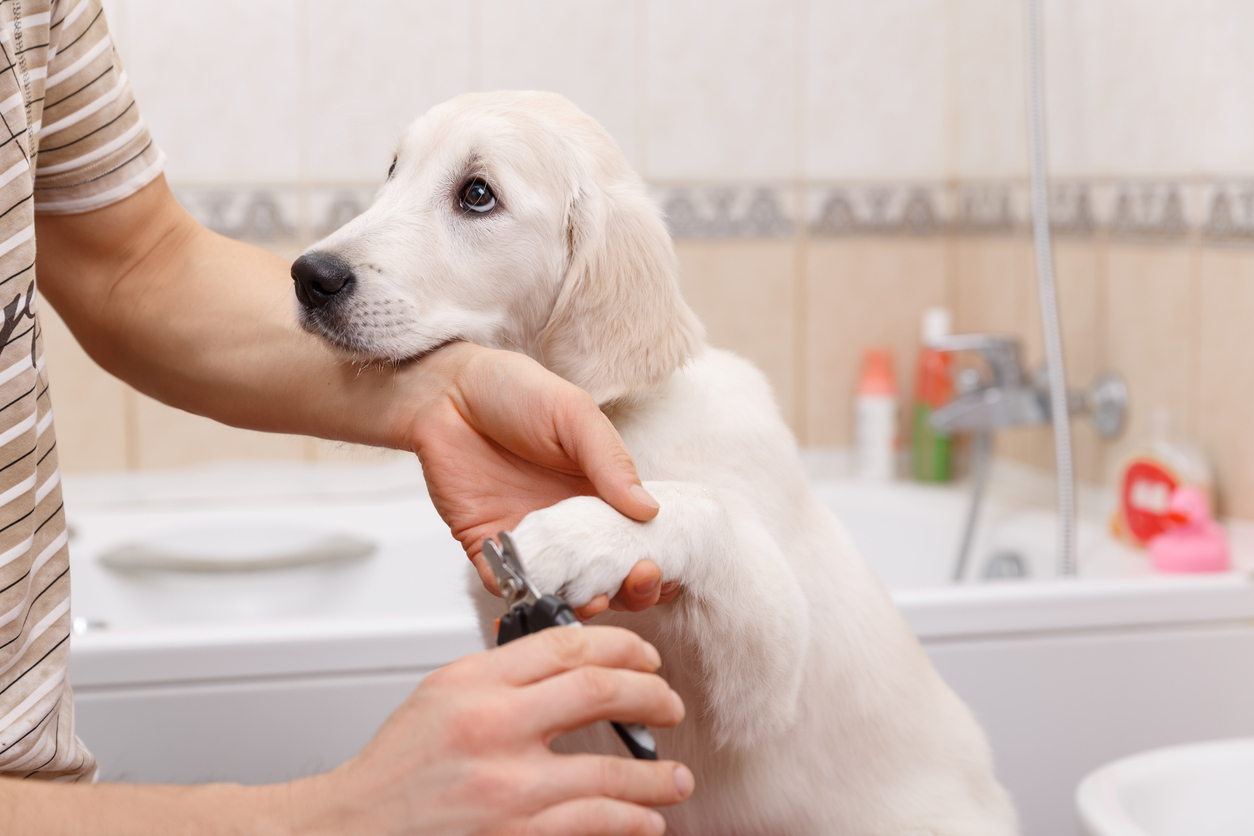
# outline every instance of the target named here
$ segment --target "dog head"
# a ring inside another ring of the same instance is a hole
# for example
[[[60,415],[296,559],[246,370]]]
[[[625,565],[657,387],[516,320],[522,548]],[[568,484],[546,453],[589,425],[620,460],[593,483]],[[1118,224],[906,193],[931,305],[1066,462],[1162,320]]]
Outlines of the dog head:
[[[523,352],[587,391],[601,404],[621,399],[666,378],[690,356],[702,339],[702,327],[679,294],[675,257],[663,221],[608,133],[564,98],[549,93],[515,92],[465,95],[429,110],[402,137],[387,180],[366,212],[309,249],[292,265],[301,324],[357,361],[398,361],[416,358],[456,339]]]

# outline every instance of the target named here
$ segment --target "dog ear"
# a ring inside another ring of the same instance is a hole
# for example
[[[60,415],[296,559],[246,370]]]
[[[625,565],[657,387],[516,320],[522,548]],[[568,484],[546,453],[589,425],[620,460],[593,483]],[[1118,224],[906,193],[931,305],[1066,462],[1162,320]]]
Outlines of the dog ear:
[[[607,189],[576,193],[567,206],[568,267],[551,316],[541,336],[541,356],[548,369],[587,390],[600,405],[626,398],[664,380],[694,354],[704,337],[703,327],[680,294],[676,259],[666,227],[638,181],[617,184]]]

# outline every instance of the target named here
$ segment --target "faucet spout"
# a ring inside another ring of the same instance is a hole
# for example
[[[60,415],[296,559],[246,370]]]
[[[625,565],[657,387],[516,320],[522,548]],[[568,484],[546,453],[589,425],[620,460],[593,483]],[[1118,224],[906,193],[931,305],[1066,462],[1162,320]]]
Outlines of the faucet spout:
[[[1047,394],[1027,386],[1000,387],[990,386],[964,396],[935,411],[931,417],[932,428],[942,433],[992,431],[1007,427],[1036,425],[1048,423],[1050,414]]]
[[[1053,418],[1051,395],[1047,380],[1040,373],[1034,377],[1026,373],[1022,364],[1019,341],[1012,336],[1000,334],[965,334],[951,336],[928,343],[933,350],[956,353],[965,352],[981,356],[987,369],[985,375],[975,371],[971,385],[963,385],[963,376],[959,377],[959,397],[931,413],[930,422],[933,429],[942,433],[968,432],[974,436],[971,502],[955,568],[955,581],[965,577],[978,519],[996,431],[1005,428],[1049,424]],[[1121,378],[1113,374],[1104,374],[1086,391],[1066,391],[1068,413],[1089,412],[1103,438],[1114,438],[1121,430],[1126,412],[1127,390]]]

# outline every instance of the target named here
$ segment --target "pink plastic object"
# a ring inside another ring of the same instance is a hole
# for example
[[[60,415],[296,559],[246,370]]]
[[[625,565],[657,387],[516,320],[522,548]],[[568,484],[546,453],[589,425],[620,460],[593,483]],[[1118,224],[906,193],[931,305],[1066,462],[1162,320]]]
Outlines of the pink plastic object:
[[[1213,521],[1206,497],[1199,489],[1189,486],[1181,486],[1172,492],[1168,514],[1175,525],[1150,540],[1148,546],[1153,564],[1158,571],[1180,573],[1222,572],[1230,569],[1230,553],[1222,528]]]

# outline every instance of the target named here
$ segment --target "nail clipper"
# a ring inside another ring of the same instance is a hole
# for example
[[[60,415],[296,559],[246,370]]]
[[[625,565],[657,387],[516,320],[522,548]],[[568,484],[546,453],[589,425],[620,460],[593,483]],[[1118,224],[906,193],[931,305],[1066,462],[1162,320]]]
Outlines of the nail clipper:
[[[508,532],[501,531],[498,536],[500,547],[490,537],[483,542],[483,554],[493,572],[508,607],[507,613],[500,618],[497,624],[497,646],[503,645],[510,641],[552,626],[582,627],[570,606],[559,597],[552,595],[540,595],[525,574],[521,560]],[[644,724],[612,722],[612,727],[636,759],[657,760],[656,743]]]

